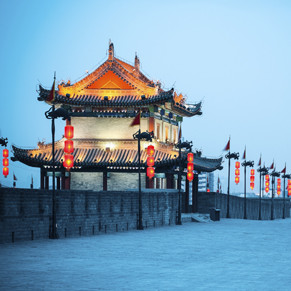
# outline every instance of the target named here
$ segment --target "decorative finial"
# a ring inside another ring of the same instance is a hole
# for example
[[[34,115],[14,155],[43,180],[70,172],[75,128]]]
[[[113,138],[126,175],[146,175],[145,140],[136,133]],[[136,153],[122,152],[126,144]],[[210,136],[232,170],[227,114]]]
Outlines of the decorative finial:
[[[112,42],[111,41],[110,39],[109,44],[109,49],[108,60],[111,60],[112,61],[114,57],[114,46]]]
[[[140,61],[137,55],[137,52],[135,52],[135,68],[138,73],[140,69]]]

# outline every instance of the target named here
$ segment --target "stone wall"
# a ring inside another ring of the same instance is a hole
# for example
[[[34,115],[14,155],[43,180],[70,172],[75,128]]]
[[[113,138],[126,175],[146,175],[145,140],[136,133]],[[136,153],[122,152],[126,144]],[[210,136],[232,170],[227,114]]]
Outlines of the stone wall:
[[[138,211],[138,192],[134,191],[114,192],[115,191],[102,192],[88,191],[56,190],[57,201],[56,205],[57,217],[57,230],[60,238],[84,235],[95,235],[104,233],[124,231],[132,229],[137,229]],[[25,240],[48,238],[49,234],[51,213],[52,191],[44,190],[16,189],[10,189],[0,188],[0,243]],[[143,208],[143,223],[144,227],[154,227],[175,224],[178,201],[177,190],[146,190],[143,194],[142,198]]]
[[[209,213],[209,208],[215,207],[215,195],[216,197],[216,207],[221,210],[221,217],[224,218],[226,217],[227,207],[227,195],[223,194],[202,192],[198,192],[198,213]],[[230,195],[230,204],[229,212],[231,218],[244,218],[244,198],[239,197]],[[259,216],[259,198],[247,198],[247,219],[252,219],[257,220]],[[262,219],[265,220],[271,219],[271,204],[272,202],[270,198],[263,198],[261,205],[261,211]],[[283,198],[275,198],[273,202],[274,202],[274,218],[279,219],[283,217]],[[290,217],[290,199],[285,199],[285,217]]]

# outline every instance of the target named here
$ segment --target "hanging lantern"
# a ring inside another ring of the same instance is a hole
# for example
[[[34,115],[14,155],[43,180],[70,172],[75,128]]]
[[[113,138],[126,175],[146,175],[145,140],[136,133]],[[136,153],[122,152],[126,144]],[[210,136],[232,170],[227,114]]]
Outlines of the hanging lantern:
[[[187,172],[187,180],[190,182],[193,180],[194,176],[193,172]]]
[[[9,168],[8,167],[4,167],[3,170],[3,174],[5,178],[9,175]]]
[[[154,151],[155,153],[154,146],[153,145],[149,145],[147,148],[147,155],[150,156],[154,156]]]
[[[237,176],[235,178],[235,182],[237,185],[240,181],[240,178],[241,177]]]
[[[9,154],[9,153],[8,149],[4,148],[6,149],[3,149],[3,156],[4,158],[8,158]]]
[[[69,154],[73,153],[74,149],[73,142],[72,140],[66,140],[64,143],[64,152]]]
[[[154,177],[155,173],[155,171],[153,167],[147,167],[147,175],[150,179]]]
[[[240,162],[238,160],[235,164],[235,168],[239,169],[240,167]]]
[[[71,125],[66,125],[65,128],[65,133],[64,135],[66,139],[72,139],[74,136],[74,127]]]
[[[266,175],[265,178],[266,181],[269,181],[270,179],[269,175]]]
[[[253,191],[254,187],[254,183],[252,181],[250,184],[250,187]]]
[[[5,167],[9,166],[9,160],[6,158],[4,158],[3,161],[3,166]]]
[[[268,193],[269,191],[269,187],[265,187],[265,192]]]
[[[254,176],[255,174],[255,170],[253,169],[250,170],[250,175]]]
[[[271,186],[270,185],[269,181],[265,181],[265,186],[267,187]]]
[[[250,182],[254,182],[255,178],[254,176],[250,176]]]
[[[240,175],[240,170],[239,169],[235,169],[235,175],[238,176]]]
[[[187,171],[189,172],[193,172],[194,168],[194,164],[189,162],[188,164],[187,162]]]
[[[187,160],[189,163],[193,163],[194,159],[194,157],[193,153],[188,153],[187,156]]]
[[[210,192],[210,190],[211,189],[207,188],[207,192]]]
[[[281,193],[281,180],[279,177],[277,180],[277,195],[279,196]]]
[[[155,161],[153,156],[149,156],[151,157],[147,157],[147,166],[149,167],[153,167],[154,165],[154,161]]]
[[[288,196],[291,196],[291,180],[288,180],[288,184],[287,188],[288,192]]]
[[[72,168],[74,164],[74,159],[73,155],[68,154],[64,156],[63,166],[68,169]]]

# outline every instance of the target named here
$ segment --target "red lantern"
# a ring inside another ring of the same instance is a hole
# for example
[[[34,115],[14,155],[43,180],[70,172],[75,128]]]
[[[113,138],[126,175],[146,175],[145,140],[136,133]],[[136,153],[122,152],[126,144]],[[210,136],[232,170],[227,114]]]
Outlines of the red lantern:
[[[147,155],[150,156],[154,156],[154,151],[155,153],[154,146],[153,145],[149,145],[147,148]]]
[[[68,126],[65,126],[65,135],[64,133],[65,138],[70,139],[72,139],[74,136],[74,127],[70,125],[66,125]]]
[[[241,177],[237,176],[235,178],[235,182],[237,185],[240,181],[240,178]]]
[[[5,177],[6,178],[9,174],[9,168],[8,167],[4,167],[3,170],[3,174]]]
[[[250,181],[253,182],[254,182],[255,178],[254,176],[250,176]]]
[[[3,156],[4,158],[8,158],[9,154],[9,153],[8,149],[3,149]]]
[[[211,189],[207,188],[207,192],[210,192],[210,190]]]
[[[194,176],[193,172],[187,172],[187,180],[191,182],[193,180]]]
[[[266,175],[265,178],[266,181],[269,181],[270,179],[269,175]]]
[[[281,179],[279,177],[277,180],[277,185],[281,185]]]
[[[66,140],[64,143],[64,152],[69,154],[73,153],[74,149],[73,142],[72,140]]]
[[[155,171],[153,167],[147,167],[147,175],[150,179],[154,177],[155,173]]]
[[[5,167],[9,166],[9,160],[6,158],[4,158],[3,161],[3,166]]]
[[[194,157],[193,153],[188,153],[187,156],[187,160],[189,163],[193,163],[194,159]]]
[[[239,169],[240,167],[240,162],[237,161],[235,164],[235,168]]]
[[[63,166],[68,169],[72,168],[74,164],[74,159],[73,155],[67,154],[69,155],[65,155],[64,157]]]
[[[250,184],[250,187],[253,191],[254,187],[254,183],[252,181]]]
[[[265,181],[265,186],[267,187],[271,186],[270,185],[269,181]]]
[[[154,165],[154,161],[155,161],[153,156],[149,156],[151,157],[147,157],[147,166],[149,167],[153,167]]]
[[[188,164],[187,162],[187,171],[189,172],[193,172],[194,168],[194,164],[189,162]]]
[[[269,187],[265,187],[265,192],[268,193],[269,191]]]
[[[235,169],[235,175],[238,176],[240,175],[240,170],[239,169]]]
[[[254,176],[255,174],[255,170],[253,169],[250,170],[250,175]]]

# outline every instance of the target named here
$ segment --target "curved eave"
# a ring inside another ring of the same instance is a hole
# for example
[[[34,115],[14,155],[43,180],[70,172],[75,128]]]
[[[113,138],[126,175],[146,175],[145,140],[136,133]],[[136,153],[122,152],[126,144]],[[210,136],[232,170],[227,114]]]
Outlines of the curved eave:
[[[94,149],[88,150],[85,154],[83,149],[75,149],[74,154],[74,166],[72,170],[87,171],[91,171],[103,169],[108,169],[108,167],[121,169],[121,168],[138,168],[137,151],[135,150],[119,150],[114,152],[106,153],[106,151],[99,149]],[[21,149],[13,146],[14,157],[10,158],[14,161],[19,161],[29,166],[36,167],[52,167],[52,160],[51,153],[47,151],[44,152],[37,149],[31,150]],[[194,157],[194,167],[197,172],[211,172],[218,169],[222,169],[221,162],[222,164],[222,158],[218,159],[209,159],[201,157]],[[155,157],[155,166],[157,170],[161,170],[164,168],[171,170],[178,166],[178,159],[170,154],[156,150]],[[55,155],[55,166],[58,170],[63,169],[61,158],[62,160],[64,153],[62,149],[57,149]],[[141,151],[141,160],[146,161],[146,155],[145,151]],[[187,161],[185,153],[182,158],[182,162],[186,168]],[[143,161],[140,166],[144,167],[147,165]],[[78,160],[82,157],[82,161]],[[31,154],[33,150],[34,154]]]

